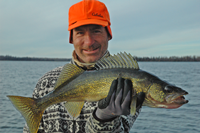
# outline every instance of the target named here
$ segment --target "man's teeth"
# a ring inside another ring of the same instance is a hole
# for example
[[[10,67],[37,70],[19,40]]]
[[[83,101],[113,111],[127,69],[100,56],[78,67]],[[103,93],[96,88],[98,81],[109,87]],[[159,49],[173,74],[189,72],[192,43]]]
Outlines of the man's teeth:
[[[89,51],[94,51],[92,50],[86,50]]]
[[[95,49],[89,50],[85,50],[88,51],[93,51],[97,49],[96,47]]]

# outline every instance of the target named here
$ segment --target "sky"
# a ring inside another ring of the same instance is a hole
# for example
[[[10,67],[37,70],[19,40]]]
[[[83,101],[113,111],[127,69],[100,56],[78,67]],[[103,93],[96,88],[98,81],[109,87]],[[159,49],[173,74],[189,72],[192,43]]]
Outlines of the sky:
[[[200,0],[99,0],[104,3],[105,3],[110,14],[111,26],[113,37],[109,42],[108,50],[113,54],[126,51],[126,52],[138,57],[177,56],[200,56]],[[68,20],[68,11],[70,6],[80,1],[81,0],[36,0],[32,1],[22,0],[0,0],[0,55],[8,55],[20,57],[38,57],[61,58],[71,58],[73,49],[73,45],[69,43]]]

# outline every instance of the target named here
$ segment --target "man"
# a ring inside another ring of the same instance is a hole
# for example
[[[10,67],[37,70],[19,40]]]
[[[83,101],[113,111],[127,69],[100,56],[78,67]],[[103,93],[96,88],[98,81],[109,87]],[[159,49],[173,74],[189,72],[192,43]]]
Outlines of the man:
[[[136,114],[135,116],[128,115],[130,114],[130,105],[132,94],[132,82],[129,80],[120,78],[113,81],[108,95],[105,99],[103,99],[98,102],[85,102],[84,106],[80,114],[77,118],[72,118],[68,113],[64,106],[65,102],[59,103],[49,107],[46,109],[43,115],[38,132],[43,132],[47,133],[56,132],[75,133],[90,132],[129,132],[140,111],[140,109],[144,99],[144,93],[138,95]],[[71,63],[78,66],[87,71],[95,70],[95,62],[110,55],[108,51],[108,41],[112,38],[112,34],[110,26],[111,25],[108,11],[106,7],[103,3],[96,0],[84,0],[70,7],[69,12],[69,25],[68,29],[70,33],[69,42],[74,45],[74,51],[73,51]],[[38,82],[34,91],[33,96],[34,98],[38,98],[42,97],[52,91],[54,87],[56,81],[63,67],[59,67],[45,74]],[[24,127],[24,132],[28,132],[27,126]]]

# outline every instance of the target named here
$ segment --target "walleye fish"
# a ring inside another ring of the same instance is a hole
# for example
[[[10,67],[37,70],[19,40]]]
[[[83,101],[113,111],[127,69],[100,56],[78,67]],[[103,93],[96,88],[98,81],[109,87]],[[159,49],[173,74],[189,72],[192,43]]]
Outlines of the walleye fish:
[[[147,72],[140,70],[137,61],[129,54],[125,53],[121,53],[116,55],[105,58],[97,62],[96,65],[97,71],[86,71],[72,64],[66,64],[63,68],[59,77],[57,81],[53,91],[47,95],[41,98],[37,99],[25,97],[17,96],[7,96],[11,101],[15,107],[22,115],[25,119],[31,133],[37,133],[39,126],[43,113],[47,107],[60,102],[67,101],[65,105],[67,110],[73,117],[77,117],[80,113],[85,101],[90,102],[94,101],[98,101],[106,97],[109,91],[111,84],[113,80],[120,77],[131,80],[133,84],[133,89],[131,107],[131,115],[134,115],[136,110],[136,97],[139,92],[145,92],[145,99],[143,105],[151,107],[172,109],[177,108],[188,102],[183,95],[187,95],[188,93],[180,88],[162,80],[155,76]]]

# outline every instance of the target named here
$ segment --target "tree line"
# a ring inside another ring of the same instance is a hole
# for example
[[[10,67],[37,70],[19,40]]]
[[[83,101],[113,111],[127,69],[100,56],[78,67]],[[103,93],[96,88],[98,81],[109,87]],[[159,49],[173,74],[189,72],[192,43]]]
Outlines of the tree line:
[[[137,61],[159,61],[157,62],[162,61],[172,61],[176,62],[185,61],[200,61],[200,56],[183,56],[179,57],[177,56],[163,57],[158,56],[160,57],[136,57],[138,56],[135,57]]]
[[[159,62],[164,61],[173,61],[177,62],[184,61],[200,61],[200,56],[182,56],[180,57],[176,56],[164,57],[158,56],[160,57],[140,57],[134,56],[134,58],[138,61],[155,61]],[[9,61],[69,61],[72,59],[70,58],[45,58],[29,57],[22,57],[8,56],[10,55],[2,56],[1,54],[0,59],[0,61],[4,61],[2,60]]]
[[[69,61],[72,59],[68,58],[44,58],[30,57],[16,57],[7,55],[5,56],[0,56],[0,61],[4,60],[11,61]]]

